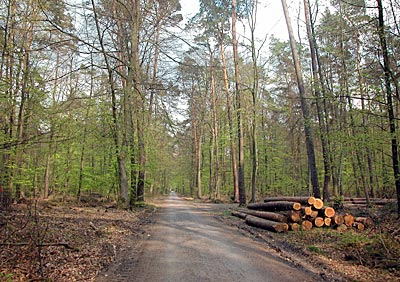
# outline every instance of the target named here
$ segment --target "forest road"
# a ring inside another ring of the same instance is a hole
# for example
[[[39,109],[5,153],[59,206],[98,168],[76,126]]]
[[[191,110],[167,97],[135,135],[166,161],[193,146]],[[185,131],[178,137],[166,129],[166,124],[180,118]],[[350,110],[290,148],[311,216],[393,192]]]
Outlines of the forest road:
[[[144,241],[140,252],[133,263],[121,263],[116,277],[108,277],[107,281],[147,281],[152,282],[163,281],[177,282],[230,281],[262,282],[266,281],[281,282],[322,281],[316,275],[295,267],[277,256],[271,254],[266,245],[248,238],[232,227],[225,225],[214,217],[218,205],[189,202],[179,198],[175,193],[171,193],[168,197],[158,203],[159,209],[155,224],[150,228],[148,237]]]

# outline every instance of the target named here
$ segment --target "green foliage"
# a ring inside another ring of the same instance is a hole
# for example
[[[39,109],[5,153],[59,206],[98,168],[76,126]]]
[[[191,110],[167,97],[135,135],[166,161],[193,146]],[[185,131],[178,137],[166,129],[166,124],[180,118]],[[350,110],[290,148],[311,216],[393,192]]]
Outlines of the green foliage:
[[[322,254],[326,253],[319,247],[314,245],[310,245],[306,247],[308,248],[307,249],[312,252],[319,253],[317,254]]]
[[[349,232],[338,233],[340,234],[340,239],[339,244],[344,247],[349,247],[358,246],[360,247],[370,243],[374,241],[367,234],[363,233],[358,233],[353,231],[349,231]]]
[[[12,282],[13,280],[13,274],[11,273],[5,274],[7,273],[0,272],[0,280],[6,282]]]
[[[143,77],[141,97],[132,97],[131,79],[126,72],[131,68],[131,1],[110,2],[100,1],[97,5],[101,12],[100,27],[108,56],[116,98],[112,100],[104,56],[95,52],[100,50],[91,10],[80,11],[78,5],[72,9],[63,0],[2,2],[0,20],[5,24],[0,33],[1,65],[0,102],[0,175],[3,186],[19,185],[26,196],[38,196],[43,190],[47,171],[50,190],[54,193],[77,194],[79,184],[82,193],[98,192],[104,195],[119,190],[117,154],[124,154],[129,182],[134,181],[133,174],[140,169],[137,158],[138,138],[135,124],[140,113],[147,122],[145,127],[146,171],[146,193],[163,193],[172,189],[189,194],[189,187],[194,183],[193,142],[194,122],[202,147],[202,187],[208,192],[209,179],[213,183],[215,176],[209,174],[210,167],[215,173],[215,163],[210,163],[210,140],[212,136],[211,69],[214,78],[219,136],[219,152],[221,188],[222,194],[231,195],[233,186],[230,140],[237,142],[237,113],[233,105],[233,132],[229,127],[220,42],[226,47],[230,44],[231,0],[200,0],[200,10],[188,26],[191,33],[198,30],[189,50],[179,50],[171,36],[173,29],[181,20],[179,0],[151,1],[142,10],[154,16],[141,18],[139,36],[147,39],[138,43]],[[374,22],[365,11],[365,0],[331,1],[330,8],[317,15],[315,30],[322,73],[326,87],[322,101],[315,100],[310,69],[309,51],[304,39],[298,43],[312,118],[311,125],[316,132],[321,132],[315,102],[320,102],[329,128],[328,140],[332,165],[332,184],[337,191],[334,200],[339,206],[342,202],[341,194],[353,195],[361,191],[364,182],[380,196],[394,196],[393,181],[389,126],[387,120],[386,99],[383,93],[381,60]],[[254,77],[251,53],[247,41],[240,42],[239,61],[245,105],[243,110],[246,146],[245,163],[246,185],[250,189],[251,169],[251,115],[254,110],[257,120],[258,166],[257,185],[260,193],[302,195],[308,194],[308,167],[303,126],[290,47],[287,41],[270,37],[257,56],[260,91],[256,94],[258,103],[253,109],[251,87]],[[387,34],[392,63],[399,61],[398,31],[392,21],[388,21]],[[234,106],[233,62],[230,48],[226,48],[228,96]],[[238,17],[244,19],[253,8],[254,0],[237,1]],[[320,179],[324,176],[320,135],[314,139]],[[171,62],[175,55],[168,54],[167,50],[182,51],[178,64]],[[160,41],[156,44],[155,27],[160,27]],[[393,64],[393,77],[398,77],[399,67]],[[116,17],[113,5],[120,9],[120,17]],[[7,10],[7,4],[16,2],[14,9]],[[79,35],[75,30],[73,18],[79,25]],[[155,58],[159,59],[153,82]],[[81,39],[78,52],[74,37]],[[25,61],[29,62],[28,74],[24,72]],[[154,98],[150,113],[150,95]],[[115,124],[112,109],[113,105],[116,111]],[[18,129],[22,129],[22,136],[18,136]],[[7,18],[7,11],[14,13]],[[156,56],[155,46],[160,47]],[[23,94],[26,99],[22,105]]]
[[[333,198],[333,204],[334,208],[339,208],[343,206],[344,201],[344,197],[339,195],[335,195]]]
[[[231,216],[232,215],[231,210],[224,210],[223,213],[224,216]]]

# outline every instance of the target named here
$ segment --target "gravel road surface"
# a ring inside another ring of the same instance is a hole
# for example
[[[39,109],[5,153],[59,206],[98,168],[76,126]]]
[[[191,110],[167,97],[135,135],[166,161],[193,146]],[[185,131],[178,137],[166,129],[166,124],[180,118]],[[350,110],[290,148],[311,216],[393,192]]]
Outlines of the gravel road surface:
[[[180,199],[174,192],[169,197],[159,203],[160,208],[155,223],[150,229],[146,240],[142,243],[141,253],[126,259],[125,263],[120,263],[117,272],[117,277],[108,277],[107,281],[147,281],[151,282],[164,281],[176,282],[229,281],[261,282],[266,281],[281,282],[321,281],[316,276],[292,265],[275,255],[263,244],[245,236],[232,227],[224,225],[213,216],[217,205],[196,203]],[[130,264],[128,260],[134,260]]]

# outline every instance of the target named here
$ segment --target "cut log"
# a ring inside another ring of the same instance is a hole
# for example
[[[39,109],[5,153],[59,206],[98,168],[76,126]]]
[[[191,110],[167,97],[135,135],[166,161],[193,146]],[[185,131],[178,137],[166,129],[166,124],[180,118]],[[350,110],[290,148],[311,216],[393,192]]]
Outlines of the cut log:
[[[359,222],[363,224],[364,226],[368,228],[372,226],[373,226],[374,223],[372,219],[368,217],[357,217],[353,220],[356,222]]]
[[[232,209],[231,213],[233,216],[238,217],[242,219],[247,219],[245,218],[249,215],[247,214],[233,210]]]
[[[296,202],[306,205],[304,204],[308,204],[309,197],[291,196],[281,196],[279,197],[268,197],[264,198],[264,202],[284,201],[294,202]]]
[[[312,229],[313,225],[311,221],[305,220],[303,220],[301,226],[302,226],[302,230],[304,231],[308,231]]]
[[[312,196],[310,197],[309,197],[307,202],[311,207],[315,202],[316,198]]]
[[[322,200],[318,198],[316,198],[313,204],[312,204],[314,208],[318,210],[323,208],[324,206],[324,204]]]
[[[360,231],[366,230],[365,229],[365,225],[363,223],[359,222],[354,222],[353,227]]]
[[[331,218],[335,216],[335,209],[331,207],[323,207],[322,210],[324,216],[327,217]]]
[[[293,210],[298,211],[300,211],[302,208],[301,204],[297,202],[294,202],[293,206]]]
[[[370,198],[369,200],[371,204],[376,205],[385,205],[389,203],[395,203],[396,201],[396,199],[390,199],[374,198]],[[367,200],[364,198],[345,198],[344,201],[346,203],[350,203],[354,204],[365,205],[367,204]]]
[[[254,210],[277,211],[292,210],[300,210],[301,208],[301,204],[297,202],[283,201],[274,201],[276,202],[258,203],[248,204],[247,208]]]
[[[313,211],[311,206],[307,206],[309,207],[305,207],[304,210],[304,214],[310,216],[311,216],[312,212]]]
[[[366,202],[366,198],[357,198],[349,197],[345,197],[344,200],[346,202],[355,202],[362,201]],[[376,198],[369,198],[370,201],[377,201],[384,200],[389,201],[393,199]]]
[[[310,215],[311,218],[315,218],[318,217],[319,212],[314,210],[313,209]]]
[[[347,230],[347,226],[344,224],[339,225],[337,227],[337,229],[339,232],[343,232]]]
[[[345,202],[347,203],[343,203],[342,207],[346,210],[358,210],[362,208],[367,208],[367,205],[365,204],[357,204],[349,203]],[[380,205],[375,205],[374,208],[381,208],[384,206]]]
[[[321,227],[325,224],[324,219],[325,218],[320,217],[316,217],[314,220],[314,225],[317,227]]]
[[[332,219],[330,217],[326,217],[325,216],[324,221],[325,226],[329,226],[327,227],[331,226]]]
[[[288,217],[285,215],[278,213],[263,211],[252,210],[244,209],[239,209],[238,211],[245,214],[252,215],[257,217],[266,219],[274,221],[287,223],[288,221]]]
[[[290,220],[292,222],[298,223],[300,221],[301,215],[299,211],[293,211],[293,210],[288,212],[287,216]]]
[[[345,214],[343,218],[344,220],[344,224],[349,227],[351,227],[353,225],[354,221],[354,217],[350,214]]]
[[[333,218],[333,222],[336,223],[334,224],[339,226],[343,224],[344,224],[344,220],[343,216],[339,215],[335,215]]]
[[[288,224],[269,220],[260,218],[250,215],[249,214],[246,218],[246,223],[249,225],[260,228],[275,232],[287,232],[289,227],[288,228]]]
[[[290,228],[290,230],[295,231],[299,231],[300,229],[300,224],[295,222],[296,223],[291,223],[289,224]]]

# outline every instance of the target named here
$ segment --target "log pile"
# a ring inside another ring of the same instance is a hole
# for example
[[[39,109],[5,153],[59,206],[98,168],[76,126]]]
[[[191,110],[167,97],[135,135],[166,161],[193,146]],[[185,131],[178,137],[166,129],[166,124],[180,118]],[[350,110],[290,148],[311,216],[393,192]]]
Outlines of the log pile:
[[[342,204],[343,208],[350,209],[354,208],[355,209],[364,208],[368,207],[368,204],[366,198],[351,198],[347,197],[343,199],[343,203]],[[396,199],[392,199],[374,198],[370,198],[369,200],[369,204],[375,208],[379,208],[389,204],[395,204],[397,203]]]
[[[258,203],[248,204],[247,208],[240,208],[232,211],[232,215],[244,219],[247,224],[253,226],[275,232],[297,231],[302,230],[306,231],[315,228],[325,227],[334,228],[342,232],[350,228],[353,228],[361,231],[371,226],[373,223],[370,218],[362,217],[355,217],[350,214],[337,214],[334,208],[329,206],[325,206],[323,200],[313,197],[269,197],[264,199],[264,203]]]

